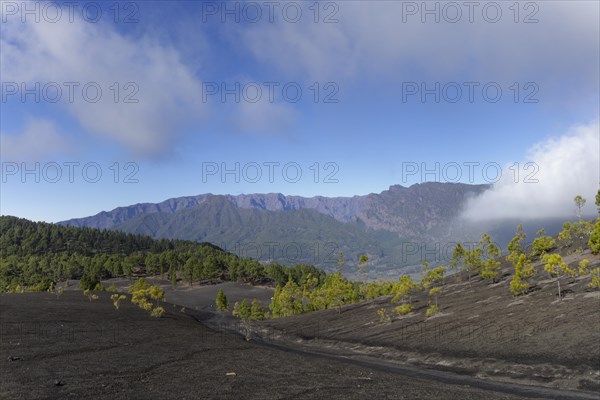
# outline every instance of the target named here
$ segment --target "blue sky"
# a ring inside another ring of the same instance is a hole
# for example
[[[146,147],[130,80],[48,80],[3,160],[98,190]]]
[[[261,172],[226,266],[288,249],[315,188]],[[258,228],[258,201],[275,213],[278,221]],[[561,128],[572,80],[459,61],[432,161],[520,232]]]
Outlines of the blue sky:
[[[579,192],[588,198],[589,211],[599,182],[599,2],[558,1],[479,3],[471,10],[459,3],[427,2],[429,15],[419,2],[275,2],[271,22],[264,2],[185,2],[169,1],[111,2],[75,2],[71,17],[66,2],[29,2],[28,14],[20,2],[2,1],[0,137],[2,164],[1,213],[38,220],[55,221],[94,214],[120,206],[193,194],[276,192],[299,195],[347,196],[383,191],[391,185],[454,180],[457,165],[461,167],[458,181],[470,183],[467,164],[476,163],[472,183],[488,183],[483,167],[499,165],[503,173],[492,193],[474,209],[495,209],[498,217],[514,216],[514,210],[553,215],[571,207],[572,197]],[[234,170],[239,164],[239,180],[232,174],[221,176],[221,166]],[[533,171],[536,184],[524,184],[523,178]],[[523,170],[526,162],[536,163],[538,170]],[[436,169],[440,170],[422,177],[421,168]],[[234,91],[222,98],[221,85]],[[98,86],[103,95],[93,102]],[[303,95],[294,101],[298,87]],[[418,173],[406,175],[415,166]],[[431,92],[422,97],[423,87]]]

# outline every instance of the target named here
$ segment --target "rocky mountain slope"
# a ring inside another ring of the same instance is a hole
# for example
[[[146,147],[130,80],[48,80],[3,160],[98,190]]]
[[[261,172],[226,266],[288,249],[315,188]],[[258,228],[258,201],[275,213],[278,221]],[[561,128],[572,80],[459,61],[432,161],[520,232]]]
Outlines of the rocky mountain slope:
[[[318,196],[309,198],[298,196],[286,196],[280,193],[258,194],[249,194],[221,196],[209,194],[169,199],[160,203],[144,203],[118,208],[89,217],[73,219],[61,222],[66,225],[91,227],[112,229],[141,215],[157,213],[171,214],[200,205],[210,199],[226,200],[238,208],[277,212],[310,209],[331,217],[340,222],[360,222],[370,229],[397,233],[405,237],[422,236],[429,231],[446,223],[460,211],[461,206],[468,197],[478,195],[489,187],[488,185],[474,185],[430,182],[406,187],[395,185],[380,193],[349,197],[328,197]]]
[[[170,199],[156,204],[146,203],[117,208],[94,216],[63,221],[63,225],[102,228],[149,235],[155,238],[172,238],[211,242],[243,256],[286,263],[311,263],[331,271],[337,263],[339,252],[343,252],[347,261],[353,262],[362,254],[368,254],[374,268],[391,269],[421,263],[420,254],[406,255],[404,243],[450,237],[452,224],[467,199],[486,190],[489,186],[445,183],[424,183],[406,187],[395,185],[380,193],[349,197],[317,197],[286,196],[280,193],[229,195],[216,195],[208,194]]]

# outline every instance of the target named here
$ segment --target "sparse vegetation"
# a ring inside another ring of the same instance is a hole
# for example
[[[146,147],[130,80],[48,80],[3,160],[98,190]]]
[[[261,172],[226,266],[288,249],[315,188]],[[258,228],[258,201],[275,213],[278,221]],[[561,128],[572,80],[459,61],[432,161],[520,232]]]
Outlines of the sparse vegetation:
[[[161,306],[159,306],[152,309],[151,314],[152,317],[160,318],[165,312],[164,308]]]
[[[410,304],[403,304],[394,308],[394,312],[399,315],[406,315],[413,311],[414,307]]]
[[[54,288],[54,292],[58,300],[60,297],[64,292],[64,288],[62,286],[58,286]]]
[[[579,267],[579,273],[581,276],[586,275],[589,273],[589,265],[590,263],[588,259],[584,259],[580,261],[578,265]]]
[[[427,308],[426,312],[426,316],[427,318],[431,317],[437,313],[439,312],[439,308],[437,305],[433,304],[432,304]]]
[[[418,285],[408,276],[402,276],[396,281],[379,281],[362,284],[350,281],[339,272],[327,275],[312,266],[300,265],[288,268],[277,264],[264,265],[244,260],[212,248],[218,256],[202,253],[195,244],[173,241],[168,247],[180,247],[176,252],[172,248],[162,251],[164,242],[149,240],[149,248],[138,250],[133,245],[124,256],[107,254],[82,255],[74,252],[62,254],[54,272],[45,256],[29,256],[30,264],[46,263],[37,274],[24,273],[17,279],[21,252],[15,245],[0,249],[3,264],[0,275],[0,289],[13,292],[36,291],[50,291],[60,297],[57,281],[71,275],[68,263],[72,260],[86,260],[91,262],[76,270],[81,271],[80,284],[90,302],[99,298],[93,291],[109,290],[116,309],[125,296],[117,295],[114,283],[107,290],[99,281],[118,275],[130,278],[131,301],[154,316],[162,315],[160,300],[164,300],[164,291],[158,286],[152,285],[144,278],[134,279],[143,270],[162,274],[176,283],[178,277],[191,284],[202,277],[208,280],[238,278],[242,280],[267,277],[278,283],[268,313],[258,300],[244,300],[233,307],[236,315],[248,319],[278,318],[308,312],[335,308],[340,313],[343,305],[390,295],[395,306],[389,314],[386,310],[384,321],[393,314],[404,315],[414,311],[412,298],[421,291],[428,299],[428,308],[425,314],[429,317],[439,311],[439,301],[446,270],[442,265],[431,269],[427,261],[422,264],[425,274]],[[544,270],[556,279],[559,295],[562,296],[561,279],[566,276],[591,275],[590,287],[598,287],[600,273],[588,259],[581,260],[577,266],[568,267],[560,255],[551,253],[557,246],[556,240],[541,229],[528,252],[525,243],[526,236],[520,224],[515,236],[507,246],[508,252],[506,259],[514,264],[514,272],[508,289],[513,296],[526,295],[530,290],[535,272],[532,262],[539,258],[544,264]],[[498,283],[502,264],[500,251],[488,234],[483,234],[477,246],[468,248],[459,243],[452,252],[451,268],[465,271],[471,281],[472,274],[478,274],[485,280]],[[585,240],[594,254],[600,253],[600,218],[593,222],[587,221],[565,222],[559,237],[561,254],[574,251],[563,247],[584,244],[578,251],[584,251]],[[230,308],[226,297],[221,288],[215,302],[217,310],[226,311]],[[37,229],[45,233],[46,225],[26,224],[33,238],[38,241]],[[21,221],[0,216],[0,223],[16,229]],[[358,261],[359,273],[364,273],[369,260],[364,254]],[[134,236],[126,241],[145,243],[146,238]],[[341,251],[338,255],[338,268],[346,264]],[[189,264],[183,257],[194,257],[194,250],[198,258]],[[100,235],[99,231],[89,229],[84,235]],[[45,277],[42,271],[52,271],[51,278]],[[18,235],[14,231],[0,240]],[[113,272],[112,261],[120,265]],[[154,254],[153,245],[160,251]],[[23,276],[24,282],[33,284],[21,285]],[[119,234],[119,238],[130,237]]]
[[[85,289],[83,292],[83,293],[85,297],[86,295],[91,303],[94,299],[95,300],[99,299],[99,296],[93,293],[88,289]]]
[[[164,313],[164,309],[160,305],[160,300],[164,300],[165,294],[163,290],[157,285],[151,285],[144,279],[140,277],[129,289],[129,291],[132,295],[131,302],[143,309],[151,312],[151,316],[159,317]],[[153,305],[151,300],[155,301],[154,308],[159,310],[153,310]]]
[[[388,314],[386,309],[385,308],[381,308],[377,310],[377,314],[379,319],[379,323],[383,324],[384,323],[391,322],[391,316]]]
[[[591,288],[593,288],[600,289],[600,267],[597,267],[591,270],[591,281],[589,285],[587,285]]]
[[[121,301],[126,299],[126,296],[124,295],[120,295],[115,293],[110,296],[110,298],[113,302],[114,307],[118,310],[120,306],[120,303]]]
[[[597,254],[600,253],[600,218],[598,218],[595,223],[593,229],[593,231],[590,236],[588,243],[588,245],[592,251],[593,254]]]
[[[429,270],[425,276],[421,279],[420,286],[425,290],[429,289],[430,305],[432,297],[434,299],[436,308],[437,308],[438,304],[438,296],[441,292],[441,288],[434,285],[438,285],[442,283],[444,278],[445,272],[445,267],[441,266],[431,270]]]

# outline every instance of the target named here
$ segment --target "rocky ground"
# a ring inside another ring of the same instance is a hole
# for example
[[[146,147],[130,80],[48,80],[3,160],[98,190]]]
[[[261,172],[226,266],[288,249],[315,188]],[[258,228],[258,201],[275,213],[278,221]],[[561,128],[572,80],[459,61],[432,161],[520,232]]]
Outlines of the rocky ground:
[[[346,350],[355,355],[365,355],[398,363],[450,371],[482,379],[589,392],[600,392],[600,290],[588,288],[590,276],[561,279],[562,297],[558,297],[556,280],[549,278],[538,264],[538,273],[532,280],[532,287],[529,294],[516,298],[508,292],[509,271],[505,268],[500,282],[493,284],[474,278],[469,282],[464,274],[448,277],[438,301],[441,312],[427,319],[425,313],[429,300],[423,292],[413,295],[414,312],[401,317],[393,313],[394,304],[389,296],[369,302],[344,306],[341,311],[327,310],[293,317],[270,320],[254,325],[258,333],[283,343],[301,345],[308,348]],[[583,258],[589,259],[594,267],[600,264],[600,258],[587,252],[564,257],[565,262],[575,265]],[[389,322],[380,322],[376,311],[383,308],[393,319]]]
[[[116,311],[107,292],[98,292],[99,300],[89,301],[72,281],[60,297],[49,293],[4,294],[0,296],[0,399],[58,398],[162,399],[177,398],[294,399],[298,398],[489,399],[541,398],[546,399],[600,399],[600,291],[588,287],[590,276],[561,279],[563,297],[558,298],[556,280],[548,278],[540,263],[529,294],[516,298],[507,291],[512,270],[505,266],[499,283],[491,283],[462,275],[448,276],[438,300],[440,312],[430,319],[424,316],[429,300],[423,292],[412,295],[413,312],[405,316],[395,315],[390,297],[292,317],[243,324],[227,314],[213,312],[217,290],[223,289],[231,302],[256,298],[268,305],[273,289],[235,283],[189,287],[181,283],[173,289],[169,282],[154,278],[147,279],[165,288],[167,313],[161,318],[153,318],[127,300]],[[600,265],[600,257],[587,251],[563,256],[572,267],[586,257],[592,266]],[[128,279],[106,281],[126,293]],[[383,308],[392,316],[391,321],[381,322],[376,312]]]
[[[58,298],[50,293],[5,294],[0,296],[0,399],[276,399],[322,398],[333,399],[517,399],[523,397],[468,386],[406,376],[395,371],[346,362],[342,359],[330,359],[265,346],[234,335],[212,331],[198,321],[202,316],[181,313],[179,307],[168,305],[166,314],[160,319],[150,317],[147,313],[125,300],[118,311],[114,308],[106,293],[99,293],[100,299],[91,302],[78,291],[67,291]]]

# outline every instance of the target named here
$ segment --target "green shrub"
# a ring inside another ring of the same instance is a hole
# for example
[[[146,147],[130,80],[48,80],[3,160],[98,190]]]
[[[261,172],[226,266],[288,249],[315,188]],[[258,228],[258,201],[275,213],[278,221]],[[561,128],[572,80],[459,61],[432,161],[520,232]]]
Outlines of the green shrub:
[[[124,295],[119,295],[115,293],[110,296],[110,298],[113,302],[114,307],[118,310],[120,306],[120,302],[125,299],[126,299],[126,296]]]
[[[515,272],[513,277],[510,283],[510,291],[515,297],[521,295],[526,294],[530,286],[529,282],[527,280],[532,277],[535,271],[532,266],[530,261],[524,253],[521,254],[512,258],[515,263]]]
[[[413,311],[413,306],[410,304],[402,304],[402,305],[395,307],[393,310],[396,314],[401,315],[406,315]]]
[[[589,263],[590,263],[588,259],[584,259],[579,262],[579,274],[582,275],[587,275],[589,272]]]
[[[251,305],[251,310],[250,319],[255,320],[263,320],[267,318],[268,314],[269,313],[266,313],[262,303],[256,299],[253,299]]]
[[[592,277],[591,282],[588,287],[600,289],[600,267],[595,267],[597,268],[592,269],[591,274]]]
[[[89,289],[87,289],[83,291],[83,294],[88,297],[89,301],[96,300],[100,298],[96,295],[97,294],[92,293]]]
[[[81,278],[79,283],[79,287],[84,290],[93,290],[99,282],[98,279],[87,274],[84,274]]]
[[[533,257],[538,256],[542,256],[548,252],[556,247],[556,241],[553,237],[549,236],[541,236],[534,239],[532,243],[532,250],[531,254]]]
[[[391,322],[391,316],[388,314],[386,309],[384,308],[382,308],[377,311],[377,314],[379,318],[379,323]]]
[[[46,282],[40,282],[36,284],[29,287],[28,286],[28,291],[35,292],[41,292],[48,291],[49,287],[48,283]]]
[[[228,302],[227,298],[222,289],[219,289],[216,300],[216,310],[225,312],[228,311]]]
[[[139,278],[141,279],[136,280],[133,285],[131,285],[129,289],[129,293],[133,293],[141,290],[145,290],[149,288],[150,284],[143,278]]]
[[[433,304],[429,306],[426,311],[426,317],[428,318],[434,315],[439,312],[439,309],[437,305]]]
[[[246,299],[244,299],[241,303],[237,302],[234,305],[232,313],[233,316],[239,318],[244,319],[248,319],[250,318],[252,313],[251,308],[251,307]]]
[[[151,314],[152,317],[160,318],[165,312],[164,308],[160,306],[159,306],[152,309]]]
[[[597,254],[600,253],[600,218],[598,218],[595,223],[594,226],[593,231],[590,236],[588,243],[588,245],[592,251],[593,254]]]

